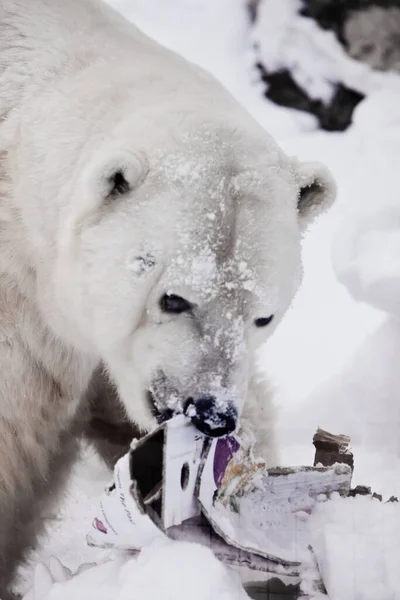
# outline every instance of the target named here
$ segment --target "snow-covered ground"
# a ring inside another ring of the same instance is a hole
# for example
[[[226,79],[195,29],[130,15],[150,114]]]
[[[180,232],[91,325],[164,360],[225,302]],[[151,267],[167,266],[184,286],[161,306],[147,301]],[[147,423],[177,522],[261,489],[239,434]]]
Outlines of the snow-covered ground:
[[[262,86],[257,81],[250,28],[243,0],[109,0],[112,4],[151,36],[214,73],[261,123],[275,136],[286,151],[306,159],[318,159],[329,165],[338,183],[339,194],[336,206],[310,230],[304,244],[305,280],[291,311],[263,353],[261,363],[276,384],[279,413],[279,436],[284,464],[310,464],[313,459],[312,435],[318,425],[337,433],[346,433],[352,436],[355,459],[354,482],[368,485],[385,496],[400,495],[400,371],[397,358],[400,347],[400,190],[397,177],[400,154],[400,82],[390,76],[380,76],[374,92],[356,109],[353,127],[339,134],[316,131],[312,117],[275,106],[262,98]],[[331,573],[346,572],[342,589],[332,583],[331,600],[351,600],[364,569],[368,585],[359,587],[359,600],[395,600],[400,597],[400,591],[392,572],[399,554],[392,534],[400,525],[391,526],[399,513],[393,505],[388,509],[361,501],[344,501],[346,508],[335,507],[324,517],[322,508],[316,519],[317,524],[330,523],[330,540],[338,539],[337,552],[321,552],[335,567]],[[90,454],[76,469],[69,486],[69,494],[58,516],[49,518],[50,533],[33,559],[47,560],[53,554],[74,571],[83,563],[108,557],[107,551],[86,547],[85,536],[100,495],[111,475]],[[122,593],[103,597],[147,600],[182,597],[145,583],[145,576],[133,564],[131,581],[121,575]],[[174,589],[174,577],[199,559],[184,550],[156,549],[154,553],[169,561],[164,583]],[[215,591],[205,590],[200,600],[223,598],[218,586],[225,576],[221,570],[215,581]],[[143,561],[143,573],[148,577],[157,559],[150,553]],[[364,66],[356,75],[370,80],[371,73]],[[354,527],[354,506],[364,517]],[[139,585],[140,595],[130,592],[128,584]],[[199,564],[198,579],[202,578],[208,566]],[[294,0],[278,0],[281,5],[295,6]],[[197,598],[188,588],[182,598]],[[352,561],[340,560],[345,548]],[[87,574],[86,595],[93,582]],[[315,543],[321,549],[329,536]],[[378,519],[385,521],[385,526],[375,527]],[[29,582],[30,571],[26,568],[23,573]],[[78,598],[77,592],[69,592],[69,597]],[[103,598],[96,587],[95,596]],[[359,545],[365,537],[367,546]]]

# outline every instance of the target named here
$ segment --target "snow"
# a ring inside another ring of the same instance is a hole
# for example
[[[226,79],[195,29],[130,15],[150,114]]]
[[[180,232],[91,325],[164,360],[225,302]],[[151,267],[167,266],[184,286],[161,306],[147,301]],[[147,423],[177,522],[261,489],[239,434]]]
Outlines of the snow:
[[[209,549],[187,542],[156,541],[145,548],[137,559],[126,553],[121,553],[113,559],[94,566],[72,577],[60,564],[51,566],[40,564],[35,569],[35,596],[30,591],[24,600],[34,600],[44,597],[48,600],[87,600],[88,595],[94,591],[97,600],[131,600],[138,597],[142,600],[189,598],[193,600],[243,600],[248,597],[239,584],[237,574],[220,563]],[[202,566],[207,577],[198,577],[198,563]]]
[[[297,0],[281,0],[270,24],[264,13],[255,32],[250,32],[244,0],[112,0],[112,4],[156,39],[213,72],[259,122],[265,126],[287,152],[308,160],[319,159],[330,167],[339,186],[337,205],[310,229],[304,243],[305,279],[293,307],[260,357],[260,363],[276,385],[279,414],[278,434],[283,465],[311,464],[313,457],[311,438],[317,426],[352,436],[355,459],[354,482],[368,485],[386,497],[400,494],[400,419],[398,351],[400,344],[400,258],[400,209],[397,176],[400,154],[399,76],[378,74],[346,57],[331,35],[318,29],[307,20],[293,17]],[[80,599],[94,591],[98,599],[137,598],[136,590],[140,590],[140,600],[241,598],[240,584],[203,548],[176,542],[147,548],[138,559],[124,555],[112,561],[110,551],[86,547],[85,535],[102,492],[110,480],[110,473],[88,452],[72,476],[64,503],[58,515],[48,515],[49,533],[22,573],[21,591],[26,591],[32,580],[31,564],[57,556],[74,574],[82,564],[107,561],[67,581],[54,584],[43,566],[35,578],[42,581],[43,594],[34,597],[49,600]],[[398,566],[400,559],[398,547],[399,529],[398,506],[360,498],[321,503],[313,516],[315,550],[325,578],[330,600],[395,600],[400,597]],[[260,50],[266,63],[276,67],[278,59],[296,67],[296,78],[308,84],[312,95],[328,99],[331,92],[330,82],[339,76],[344,82],[370,94],[357,108],[351,129],[339,134],[315,131],[315,121],[308,116],[273,105],[262,98],[262,87],[252,66],[255,57],[252,45],[255,36],[264,42]],[[140,261],[131,265],[140,272],[146,265]],[[323,597],[319,591],[312,594],[315,600]]]
[[[314,532],[312,545],[328,596],[329,600],[398,600],[400,596],[400,582],[398,541],[400,533],[400,507],[398,503],[388,503],[384,504],[373,498],[360,496],[353,498],[336,498],[324,503],[319,503],[310,518]]]

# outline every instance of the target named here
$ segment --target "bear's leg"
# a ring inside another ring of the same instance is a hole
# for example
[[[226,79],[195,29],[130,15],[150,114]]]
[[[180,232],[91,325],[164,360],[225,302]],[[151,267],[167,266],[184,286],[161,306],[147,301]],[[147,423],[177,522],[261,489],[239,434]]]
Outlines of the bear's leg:
[[[85,440],[92,444],[108,467],[113,468],[117,460],[128,452],[132,439],[141,437],[139,430],[128,419],[125,411],[120,401],[116,389],[100,366],[93,375],[85,403],[88,408],[89,413],[83,435]]]
[[[61,486],[76,453],[76,444],[69,434],[74,411],[67,399],[61,395],[58,386],[45,370],[34,359],[16,336],[11,339],[0,339],[0,599],[11,597],[8,587],[12,583],[17,566],[23,559],[26,552],[34,547],[43,524],[42,513],[49,503],[57,500]]]
[[[21,600],[22,596],[11,591],[6,591],[8,592],[2,592],[1,600]]]

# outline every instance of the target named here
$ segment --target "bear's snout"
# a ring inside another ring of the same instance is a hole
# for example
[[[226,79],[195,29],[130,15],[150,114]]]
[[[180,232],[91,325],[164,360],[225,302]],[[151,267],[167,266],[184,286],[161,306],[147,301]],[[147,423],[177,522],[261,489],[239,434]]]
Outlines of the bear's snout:
[[[211,395],[206,395],[197,399],[189,398],[186,403],[185,410],[185,414],[190,418],[192,422],[199,431],[210,437],[221,437],[230,434],[236,429],[238,417],[238,412],[231,402],[220,401],[215,397]]]

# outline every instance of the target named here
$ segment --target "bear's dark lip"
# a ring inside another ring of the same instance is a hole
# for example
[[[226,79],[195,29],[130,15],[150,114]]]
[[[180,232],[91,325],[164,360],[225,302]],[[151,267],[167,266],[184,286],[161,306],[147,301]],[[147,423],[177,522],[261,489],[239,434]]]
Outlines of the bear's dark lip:
[[[147,390],[147,401],[149,405],[152,414],[157,421],[158,424],[161,424],[169,420],[174,416],[174,412],[170,409],[166,408],[164,410],[160,410],[159,405],[156,400],[154,395],[151,390]]]

